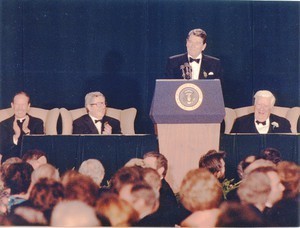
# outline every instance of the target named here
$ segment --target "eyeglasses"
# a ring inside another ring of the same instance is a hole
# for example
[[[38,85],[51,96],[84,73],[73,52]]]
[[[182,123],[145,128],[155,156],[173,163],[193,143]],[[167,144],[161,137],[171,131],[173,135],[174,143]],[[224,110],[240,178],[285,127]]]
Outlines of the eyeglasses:
[[[96,105],[98,107],[105,106],[106,104],[106,102],[99,102],[95,103],[91,103],[90,105]]]

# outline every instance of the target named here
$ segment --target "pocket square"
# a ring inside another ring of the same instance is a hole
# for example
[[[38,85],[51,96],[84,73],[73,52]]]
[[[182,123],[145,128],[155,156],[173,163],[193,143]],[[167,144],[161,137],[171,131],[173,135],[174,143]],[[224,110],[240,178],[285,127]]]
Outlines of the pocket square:
[[[214,72],[209,72],[208,75],[214,75]]]

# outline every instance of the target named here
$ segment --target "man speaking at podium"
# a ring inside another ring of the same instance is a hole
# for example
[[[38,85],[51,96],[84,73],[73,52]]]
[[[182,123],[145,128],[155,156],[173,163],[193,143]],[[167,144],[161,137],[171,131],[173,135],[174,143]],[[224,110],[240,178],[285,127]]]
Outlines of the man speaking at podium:
[[[220,60],[214,57],[206,55],[202,53],[205,49],[207,45],[206,41],[207,35],[205,31],[198,28],[199,29],[194,29],[189,32],[187,37],[186,42],[187,53],[177,55],[169,57],[167,62],[165,75],[167,79],[221,79],[222,70]]]

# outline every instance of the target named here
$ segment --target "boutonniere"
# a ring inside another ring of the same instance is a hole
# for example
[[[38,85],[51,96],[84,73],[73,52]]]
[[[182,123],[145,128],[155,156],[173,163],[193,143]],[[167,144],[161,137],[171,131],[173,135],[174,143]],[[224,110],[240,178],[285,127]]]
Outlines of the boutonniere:
[[[274,122],[271,123],[271,125],[273,126],[273,130],[274,129],[279,127],[279,124],[278,123],[274,121]]]
[[[225,179],[222,183],[223,196],[226,201],[227,199],[227,194],[231,191],[239,187],[239,186],[241,182],[241,181],[234,183],[234,179],[230,179],[232,180]]]
[[[209,72],[208,74],[205,70],[203,73],[203,75],[206,79],[208,76],[213,76],[214,74],[214,72]]]

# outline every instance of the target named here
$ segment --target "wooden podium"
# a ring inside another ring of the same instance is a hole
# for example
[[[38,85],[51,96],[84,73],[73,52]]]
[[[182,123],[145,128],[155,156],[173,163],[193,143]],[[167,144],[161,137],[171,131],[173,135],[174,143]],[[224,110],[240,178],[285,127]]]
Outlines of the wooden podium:
[[[213,80],[173,80],[156,80],[156,85],[151,107],[150,114],[153,123],[157,125],[158,140],[160,153],[166,156],[168,160],[168,170],[166,178],[175,193],[179,191],[181,182],[186,173],[193,168],[197,168],[200,157],[212,149],[218,150],[220,137],[220,125],[225,115],[225,111],[222,91],[219,79]]]

